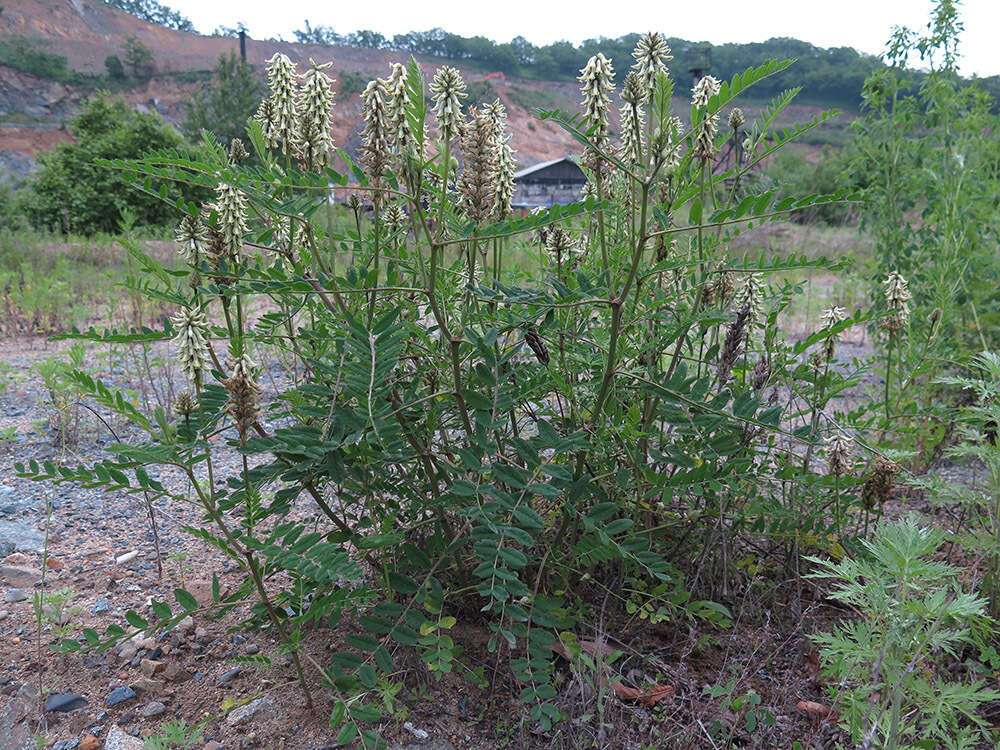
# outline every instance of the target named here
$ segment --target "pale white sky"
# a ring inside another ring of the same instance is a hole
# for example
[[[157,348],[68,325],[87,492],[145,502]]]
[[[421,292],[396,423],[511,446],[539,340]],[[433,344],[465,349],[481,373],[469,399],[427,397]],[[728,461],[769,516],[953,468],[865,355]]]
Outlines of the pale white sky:
[[[303,27],[305,18],[314,26],[332,26],[339,34],[367,28],[391,37],[396,34],[439,27],[463,36],[482,35],[503,43],[519,35],[538,45],[564,39],[576,43],[582,39],[658,30],[669,36],[714,43],[759,41],[778,36],[798,38],[822,47],[849,46],[867,53],[881,53],[894,24],[923,31],[934,3],[930,0],[662,0],[644,3],[584,0],[571,3],[564,0],[505,0],[490,2],[470,0],[372,0],[337,2],[329,0],[282,0],[275,2],[236,0],[165,0],[165,4],[188,16],[199,30],[207,34],[220,25],[235,27],[241,20],[255,38],[278,36],[291,40],[293,30]],[[965,29],[960,47],[963,75],[1000,75],[1000,0],[964,0],[959,7]]]

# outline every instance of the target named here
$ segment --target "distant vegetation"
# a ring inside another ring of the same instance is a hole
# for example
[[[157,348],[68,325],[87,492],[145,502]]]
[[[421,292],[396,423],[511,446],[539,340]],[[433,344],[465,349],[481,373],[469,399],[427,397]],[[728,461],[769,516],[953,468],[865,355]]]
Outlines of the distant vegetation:
[[[178,30],[192,32],[196,31],[191,21],[178,12],[171,9],[154,0],[103,0],[106,5],[126,12],[151,23]]]
[[[631,62],[631,52],[641,35],[631,34],[615,39],[589,39],[576,46],[564,41],[542,46],[535,45],[520,36],[507,43],[498,43],[481,36],[465,37],[438,28],[387,37],[375,31],[365,30],[342,34],[327,26],[311,26],[307,20],[303,28],[294,32],[297,42],[394,50],[474,64],[484,68],[541,80],[574,80],[589,57],[600,51],[617,63]],[[789,88],[802,86],[801,102],[856,109],[861,105],[861,90],[867,76],[885,67],[878,56],[864,55],[849,47],[824,49],[796,39],[775,38],[759,43],[713,45],[670,37],[669,42],[673,56],[670,66],[677,80],[684,81],[684,74],[697,68],[726,80],[763,58],[796,59],[795,67],[765,81],[755,92],[755,96],[772,97]],[[1000,76],[979,80],[996,100],[1000,94]],[[915,83],[923,77],[917,71],[908,71],[905,76]]]
[[[74,73],[68,67],[66,57],[46,51],[37,40],[15,35],[0,38],[0,65],[12,68],[46,79],[68,82],[74,77]]]

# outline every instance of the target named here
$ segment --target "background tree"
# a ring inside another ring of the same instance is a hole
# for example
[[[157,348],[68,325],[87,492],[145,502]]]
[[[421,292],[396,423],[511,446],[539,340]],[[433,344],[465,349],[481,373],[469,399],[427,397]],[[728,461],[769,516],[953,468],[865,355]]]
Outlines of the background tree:
[[[181,31],[196,32],[192,22],[178,12],[161,4],[155,0],[103,0],[108,5],[131,14],[152,23]]]
[[[122,98],[113,98],[103,91],[87,101],[68,126],[76,141],[62,143],[50,152],[40,155],[38,172],[24,189],[25,213],[36,227],[89,234],[102,231],[113,232],[118,226],[123,210],[128,209],[135,215],[140,225],[161,225],[172,223],[176,218],[171,208],[160,199],[137,190],[129,175],[93,164],[97,159],[135,158],[155,150],[184,146],[184,139],[174,128],[163,123],[157,114],[138,114]]]
[[[125,38],[124,55],[124,61],[135,77],[140,78],[148,78],[152,75],[154,62],[152,50],[141,42],[137,37],[129,35]]]
[[[117,80],[125,79],[125,72],[123,64],[118,55],[110,55],[105,58],[104,64],[110,78]]]
[[[182,128],[189,135],[196,138],[203,129],[211,132],[224,143],[228,144],[235,137],[245,138],[246,121],[253,114],[264,93],[263,83],[255,75],[252,68],[233,51],[220,55],[214,70],[212,83],[202,91],[194,94],[186,104],[186,115]]]

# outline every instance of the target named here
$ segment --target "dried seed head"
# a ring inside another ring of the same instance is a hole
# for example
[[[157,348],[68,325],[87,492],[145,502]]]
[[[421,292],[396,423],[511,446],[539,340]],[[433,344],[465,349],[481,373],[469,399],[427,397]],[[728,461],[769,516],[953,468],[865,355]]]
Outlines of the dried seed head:
[[[896,463],[882,457],[878,457],[873,471],[862,487],[862,499],[867,508],[873,508],[877,505],[882,506],[891,496],[895,476],[902,468]]]
[[[640,38],[633,52],[634,63],[632,68],[638,73],[644,92],[644,99],[648,99],[655,86],[656,79],[659,74],[668,74],[665,62],[672,59],[671,50],[662,34],[658,32],[649,32]]]
[[[540,363],[546,366],[550,363],[550,356],[546,345],[539,335],[535,326],[528,326],[525,330],[525,341],[532,350]]]
[[[720,81],[711,75],[706,75],[699,79],[692,90],[692,102],[694,107],[701,108],[706,107],[711,98],[719,93],[721,86]]]
[[[267,120],[271,125],[264,130],[270,148],[281,148],[284,153],[289,154],[296,140],[296,104],[298,97],[295,65],[285,54],[275,53],[267,63],[267,74],[270,93],[270,110]],[[258,110],[258,117],[262,117],[262,112]],[[261,119],[262,127],[266,121]]]
[[[331,133],[331,117],[333,104],[332,79],[322,71],[330,64],[318,65],[310,59],[310,68],[305,77],[305,82],[297,102],[298,128],[296,139],[296,145],[299,157],[308,169],[314,169],[329,165],[333,144]]]
[[[241,139],[239,138],[233,138],[230,145],[229,156],[232,163],[236,164],[240,164],[250,157]]]
[[[459,73],[454,67],[444,66],[437,71],[430,86],[433,103],[433,108],[439,124],[442,141],[448,142],[459,135],[462,123],[461,100],[466,98],[466,85]]]
[[[198,410],[198,405],[197,400],[190,391],[184,391],[177,395],[174,405],[174,411],[180,418],[188,418]]]
[[[584,119],[588,129],[594,129],[593,139],[598,146],[607,138],[608,128],[608,112],[611,94],[613,90],[614,71],[611,61],[599,53],[590,58],[578,77],[583,95]]]
[[[913,300],[906,281],[897,271],[892,271],[883,283],[886,306],[891,315],[880,320],[880,326],[891,333],[904,329],[908,325],[910,314],[909,302]]]
[[[756,391],[761,391],[766,387],[771,375],[771,370],[770,363],[765,356],[761,356],[756,363],[751,375],[751,387]]]
[[[731,374],[732,368],[742,351],[746,338],[746,328],[751,313],[749,304],[744,304],[737,313],[735,318],[728,328],[723,347],[721,351],[717,374],[718,385],[720,389],[724,387],[728,381]]]
[[[837,432],[826,439],[827,473],[834,476],[842,476],[851,472],[852,465],[851,452],[851,441],[844,433]]]
[[[514,175],[516,171],[516,167],[513,156],[514,152],[509,143],[511,137],[506,128],[507,118],[503,102],[498,98],[484,108],[484,113],[493,123],[494,177],[494,194],[493,219],[505,219],[513,209],[511,204],[515,189]]]
[[[735,289],[735,285],[732,278],[732,274],[721,269],[721,265],[711,292],[714,303],[720,307],[725,307],[732,297]]]
[[[180,246],[180,251],[187,261],[196,262],[202,255],[208,236],[206,230],[199,217],[185,215],[181,220],[175,232],[175,238]]]
[[[200,383],[202,373],[210,368],[210,360],[208,346],[209,329],[207,320],[201,310],[193,308],[183,308],[171,319],[178,332],[172,342],[177,346],[179,366],[197,390]]]
[[[225,411],[230,417],[237,430],[241,444],[245,444],[250,430],[257,420],[259,413],[258,400],[261,390],[254,381],[254,370],[256,366],[245,353],[234,361],[232,375],[221,382],[230,396]]]
[[[385,99],[386,82],[376,79],[369,82],[362,95],[362,112],[365,125],[362,134],[361,160],[366,167],[373,186],[380,186],[391,157],[390,148],[392,132],[392,127]]]
[[[236,187],[226,183],[220,183],[216,188],[218,197],[216,203],[219,227],[222,236],[223,254],[233,257],[239,254],[243,241],[243,237],[248,230],[246,214],[246,199],[242,192]]]
[[[356,193],[352,193],[348,199],[348,205],[353,212],[357,213],[361,210],[362,202],[360,196]]]
[[[461,204],[466,214],[479,225],[484,222],[491,216],[494,206],[494,182],[495,174],[494,123],[486,114],[478,114],[474,109],[470,111],[472,120],[463,127],[462,146],[465,157],[463,169],[459,177],[457,186],[461,197]]]
[[[728,123],[731,130],[738,131],[745,123],[745,118],[744,114],[740,108],[736,107],[730,112]]]

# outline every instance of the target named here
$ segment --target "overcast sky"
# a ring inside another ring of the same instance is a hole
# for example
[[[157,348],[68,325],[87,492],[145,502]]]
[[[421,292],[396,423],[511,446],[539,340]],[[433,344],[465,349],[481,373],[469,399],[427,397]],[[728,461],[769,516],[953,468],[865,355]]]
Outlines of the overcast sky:
[[[663,0],[640,3],[622,2],[511,0],[487,3],[480,0],[375,0],[344,2],[325,0],[281,0],[277,2],[248,2],[244,0],[165,0],[165,4],[183,13],[205,34],[220,25],[235,27],[241,20],[254,38],[280,36],[290,40],[307,18],[313,26],[332,26],[339,34],[367,28],[391,37],[396,34],[439,27],[464,36],[482,35],[503,43],[519,35],[538,45],[564,39],[576,43],[582,39],[658,30],[669,36],[714,43],[759,41],[778,36],[798,38],[822,47],[849,46],[867,53],[881,53],[894,24],[924,30],[934,3],[929,0],[722,0],[707,1]],[[961,43],[963,75],[1000,75],[1000,0],[964,0],[959,7],[965,28]]]

